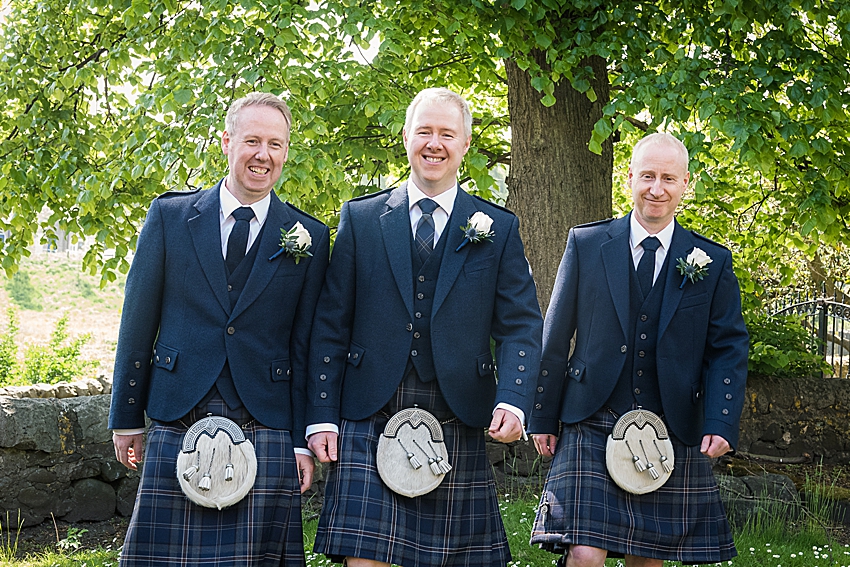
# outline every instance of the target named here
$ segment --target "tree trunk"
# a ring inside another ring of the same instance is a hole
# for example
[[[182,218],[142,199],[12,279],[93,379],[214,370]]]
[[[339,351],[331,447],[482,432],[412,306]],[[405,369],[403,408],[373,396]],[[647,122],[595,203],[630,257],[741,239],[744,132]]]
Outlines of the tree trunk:
[[[590,152],[587,147],[595,123],[602,115],[602,110],[608,99],[609,91],[606,63],[603,59],[595,57],[585,62],[594,68],[595,80],[591,83],[599,99],[592,104],[585,95],[574,90],[566,79],[555,86],[556,104],[548,108],[540,102],[542,95],[531,86],[529,75],[510,60],[506,61],[509,108],[512,132],[510,173],[507,182],[509,189],[508,206],[521,218],[520,230],[538,289],[538,299],[545,314],[569,230],[574,225],[610,217],[612,206],[613,141],[610,137],[604,144],[601,156]],[[535,57],[541,66],[545,65],[544,55],[538,52]]]

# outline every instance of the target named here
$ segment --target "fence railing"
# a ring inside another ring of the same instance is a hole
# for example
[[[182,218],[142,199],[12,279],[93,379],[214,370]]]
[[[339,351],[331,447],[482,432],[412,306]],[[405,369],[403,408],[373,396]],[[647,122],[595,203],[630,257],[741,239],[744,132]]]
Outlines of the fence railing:
[[[778,298],[771,303],[768,310],[773,315],[796,315],[802,318],[802,324],[811,330],[813,336],[817,338],[819,352],[825,359],[832,369],[831,374],[824,373],[824,377],[847,378],[850,373],[850,295],[848,286],[836,286],[832,294],[828,295],[823,287],[819,290],[795,291]]]

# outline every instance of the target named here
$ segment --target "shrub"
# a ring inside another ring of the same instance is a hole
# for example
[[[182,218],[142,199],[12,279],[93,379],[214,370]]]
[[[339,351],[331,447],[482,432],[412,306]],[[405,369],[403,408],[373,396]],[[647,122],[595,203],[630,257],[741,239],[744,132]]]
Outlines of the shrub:
[[[6,284],[6,288],[13,302],[23,309],[39,311],[43,308],[40,301],[41,295],[33,285],[27,272],[19,269]]]
[[[794,316],[770,316],[763,313],[749,312],[744,314],[745,320],[750,336],[750,345],[748,367],[749,373],[791,378],[812,375],[821,372],[829,372],[830,368],[823,356],[817,353],[818,340],[801,324],[801,319]]]

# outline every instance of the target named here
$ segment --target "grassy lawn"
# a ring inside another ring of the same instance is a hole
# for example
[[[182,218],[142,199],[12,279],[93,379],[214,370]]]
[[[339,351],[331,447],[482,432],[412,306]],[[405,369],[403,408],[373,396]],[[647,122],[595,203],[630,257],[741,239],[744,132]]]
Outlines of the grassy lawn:
[[[777,517],[772,521],[759,521],[757,525],[734,533],[739,556],[733,560],[719,565],[738,567],[850,567],[850,545],[830,543],[827,535],[823,530],[811,526],[791,531],[784,518]],[[508,566],[513,567],[541,567],[554,565],[557,557],[528,544],[529,536],[537,500],[530,498],[512,500],[506,497],[501,504],[504,521],[514,559]],[[7,534],[3,534],[0,544],[0,566],[21,567],[118,567],[117,550],[78,551],[70,553],[48,551],[20,560],[12,560],[9,552],[15,539],[7,540]],[[305,548],[307,552],[307,566],[312,567],[332,565],[324,556],[311,554],[317,523],[316,519],[305,523]],[[622,561],[611,559],[606,562],[606,567],[622,566]],[[682,566],[677,562],[667,562],[664,567]]]

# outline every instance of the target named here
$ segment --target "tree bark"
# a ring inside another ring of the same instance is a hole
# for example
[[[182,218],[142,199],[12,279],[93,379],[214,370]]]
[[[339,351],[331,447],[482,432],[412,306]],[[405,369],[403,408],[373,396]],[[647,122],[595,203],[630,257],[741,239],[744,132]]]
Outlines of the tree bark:
[[[610,137],[604,144],[601,156],[590,152],[587,147],[594,125],[601,116],[609,95],[609,85],[605,60],[595,57],[583,62],[594,69],[595,79],[591,85],[599,98],[592,104],[585,94],[575,91],[566,79],[555,86],[556,104],[547,108],[540,101],[542,95],[530,85],[530,77],[511,60],[506,61],[509,109],[511,120],[511,167],[507,182],[509,189],[508,205],[520,218],[520,231],[537,286],[538,299],[544,314],[547,309],[559,264],[564,250],[569,229],[575,225],[610,217],[612,208],[613,141]],[[535,57],[541,66],[545,65],[545,55],[536,52]]]

